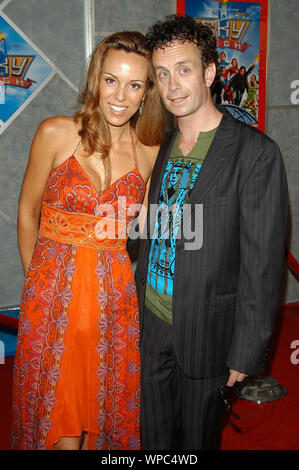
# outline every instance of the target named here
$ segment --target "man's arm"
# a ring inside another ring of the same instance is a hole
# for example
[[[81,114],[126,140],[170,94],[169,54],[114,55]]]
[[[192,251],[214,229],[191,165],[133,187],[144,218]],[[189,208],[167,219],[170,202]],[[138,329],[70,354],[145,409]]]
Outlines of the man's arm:
[[[231,370],[231,381],[243,379],[237,374],[261,375],[264,371],[263,358],[273,330],[279,300],[281,276],[284,262],[288,199],[287,182],[283,161],[278,146],[268,138],[259,157],[241,191],[240,198],[240,253],[241,263],[238,288],[235,323],[230,353],[227,359],[227,365]],[[255,151],[253,145],[251,152]]]

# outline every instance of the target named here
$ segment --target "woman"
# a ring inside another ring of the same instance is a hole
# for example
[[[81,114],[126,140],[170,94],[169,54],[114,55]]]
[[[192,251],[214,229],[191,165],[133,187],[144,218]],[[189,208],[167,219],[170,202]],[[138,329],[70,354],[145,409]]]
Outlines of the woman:
[[[124,32],[111,35],[101,42],[94,51],[88,72],[87,83],[82,96],[83,108],[73,117],[59,116],[42,121],[34,138],[19,200],[18,236],[20,253],[26,275],[20,308],[20,322],[14,374],[13,417],[13,447],[23,449],[140,449],[139,422],[139,359],[138,346],[139,336],[137,299],[131,266],[126,250],[126,229],[135,216],[134,209],[144,200],[160,142],[163,137],[165,121],[144,36],[137,32]]]

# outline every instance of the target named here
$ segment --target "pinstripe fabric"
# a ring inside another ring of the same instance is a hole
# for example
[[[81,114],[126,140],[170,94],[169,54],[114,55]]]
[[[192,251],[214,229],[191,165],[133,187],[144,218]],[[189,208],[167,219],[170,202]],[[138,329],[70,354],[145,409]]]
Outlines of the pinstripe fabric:
[[[144,327],[148,334],[143,337],[141,348],[142,371],[141,376],[142,388],[141,411],[141,430],[142,448],[148,450],[172,450],[179,449],[192,450],[215,449],[219,448],[220,424],[224,409],[223,401],[220,397],[220,386],[227,382],[227,376],[208,379],[195,379],[185,376],[178,366],[175,353],[173,349],[173,328],[150,311],[145,306],[144,315]]]
[[[165,322],[157,317],[145,308],[144,315],[145,326],[148,333],[145,337],[141,347],[141,356],[143,364],[141,372],[142,393],[141,400],[142,405],[141,410],[141,429],[142,449],[154,449],[158,450],[167,449],[180,449],[180,426],[181,418],[180,414],[179,379],[179,373],[171,345],[172,340],[171,335],[172,328]]]
[[[173,298],[173,346],[180,369],[187,375],[194,378],[205,378],[223,376],[229,367],[248,374],[263,374],[266,350],[273,328],[279,297],[279,288],[284,258],[284,243],[286,226],[288,197],[286,177],[283,162],[277,145],[261,132],[235,119],[225,111],[189,199],[193,209],[197,203],[203,203],[203,245],[201,249],[190,251],[184,249],[185,239],[177,240]],[[145,287],[148,265],[149,239],[142,239],[140,245],[136,274],[142,334],[146,336],[150,334],[150,328],[144,330],[143,317]],[[161,147],[152,175],[149,196],[149,204],[157,203],[162,176],[176,132],[169,135]],[[148,211],[148,238],[155,216],[150,220]],[[190,215],[194,220],[194,210]]]

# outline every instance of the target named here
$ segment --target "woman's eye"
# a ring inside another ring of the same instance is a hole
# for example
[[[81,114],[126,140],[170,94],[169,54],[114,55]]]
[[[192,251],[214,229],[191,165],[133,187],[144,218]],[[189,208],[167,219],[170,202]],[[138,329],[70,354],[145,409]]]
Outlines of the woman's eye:
[[[135,90],[139,90],[140,89],[140,85],[136,84],[132,84],[130,85],[132,89],[133,88]]]
[[[105,80],[108,85],[110,85],[115,83],[115,80],[111,78],[108,78],[106,79]]]

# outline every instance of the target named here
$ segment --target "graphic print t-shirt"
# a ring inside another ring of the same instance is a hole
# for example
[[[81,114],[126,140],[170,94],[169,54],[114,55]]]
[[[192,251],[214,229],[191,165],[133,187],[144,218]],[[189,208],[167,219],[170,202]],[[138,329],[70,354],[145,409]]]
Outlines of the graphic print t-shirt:
[[[193,187],[209,148],[216,132],[217,128],[210,131],[200,133],[197,142],[191,151],[187,156],[183,156],[178,144],[180,135],[177,135],[166,166],[162,180],[158,204],[159,208],[156,217],[154,233],[152,239],[149,257],[149,265],[147,281],[145,304],[152,312],[162,319],[170,324],[172,323],[172,302],[173,284],[175,265],[175,259],[176,237],[180,229],[184,204],[188,202],[189,193]]]

